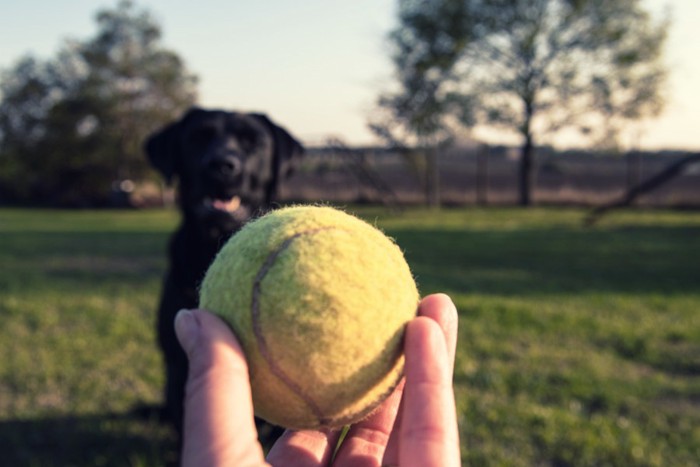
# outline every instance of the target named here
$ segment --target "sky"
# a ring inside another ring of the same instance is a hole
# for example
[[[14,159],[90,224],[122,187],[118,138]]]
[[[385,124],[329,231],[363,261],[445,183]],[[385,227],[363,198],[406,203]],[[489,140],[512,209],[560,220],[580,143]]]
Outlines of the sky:
[[[189,69],[199,77],[199,101],[202,106],[235,110],[264,112],[307,144],[319,144],[332,135],[351,144],[370,144],[376,141],[366,126],[379,93],[391,87],[392,67],[388,51],[387,34],[396,24],[396,0],[267,0],[258,2],[223,0],[135,0],[138,7],[149,9],[163,30],[162,45],[180,54]],[[644,4],[656,15],[661,15],[669,5],[673,22],[667,46],[666,60],[671,72],[665,113],[658,118],[640,123],[623,144],[646,149],[700,149],[700,0],[644,0]],[[43,59],[51,58],[66,39],[86,40],[96,33],[95,14],[97,10],[116,6],[117,0],[0,0],[0,70],[12,67],[20,57],[30,54]],[[476,133],[493,143],[518,143],[515,139],[504,134]]]

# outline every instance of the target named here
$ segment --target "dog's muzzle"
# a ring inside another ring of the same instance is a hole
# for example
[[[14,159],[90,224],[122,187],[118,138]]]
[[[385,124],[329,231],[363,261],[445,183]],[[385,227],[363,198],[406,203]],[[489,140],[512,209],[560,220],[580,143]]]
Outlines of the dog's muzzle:
[[[243,170],[243,164],[241,160],[238,156],[230,154],[224,155],[217,155],[210,158],[206,161],[205,170],[208,176],[215,179],[228,180],[232,180],[240,176]]]

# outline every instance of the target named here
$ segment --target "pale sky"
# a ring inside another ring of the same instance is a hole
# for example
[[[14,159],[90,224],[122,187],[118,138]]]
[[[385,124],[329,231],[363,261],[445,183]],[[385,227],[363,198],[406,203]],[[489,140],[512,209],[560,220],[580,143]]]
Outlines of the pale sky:
[[[191,71],[199,76],[200,104],[209,107],[265,112],[308,144],[318,143],[328,136],[337,136],[351,144],[367,144],[375,140],[366,123],[380,91],[390,87],[392,70],[385,37],[395,24],[395,0],[266,0],[257,2],[224,0],[136,0],[137,6],[150,9],[163,29],[163,45],[179,53]],[[664,5],[671,5],[673,22],[668,44],[667,61],[671,71],[666,112],[659,118],[642,124],[638,140],[641,147],[649,149],[700,149],[700,0],[644,0],[654,13],[662,13]],[[99,8],[116,6],[117,1],[89,0],[0,0],[0,69],[8,69],[22,56],[29,53],[43,59],[51,57],[67,37],[82,40],[93,36],[96,30],[94,15]],[[503,136],[495,138],[504,142],[514,142]]]

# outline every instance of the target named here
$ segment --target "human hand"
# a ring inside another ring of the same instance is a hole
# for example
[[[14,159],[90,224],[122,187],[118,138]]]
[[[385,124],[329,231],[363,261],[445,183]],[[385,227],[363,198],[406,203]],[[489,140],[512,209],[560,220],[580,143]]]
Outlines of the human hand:
[[[351,426],[339,449],[335,452],[341,431],[288,430],[273,447],[266,459],[273,465],[317,467],[333,464],[339,466],[389,465],[410,466],[456,466],[460,464],[458,431],[452,386],[452,374],[457,336],[457,312],[447,295],[438,294],[426,297],[421,301],[418,316],[407,325],[404,348],[406,359],[404,380],[389,398],[367,418]],[[190,361],[185,403],[184,439],[182,466],[266,465],[262,449],[257,440],[247,366],[242,349],[226,324],[214,315],[203,310],[181,311],[176,318],[176,333]]]

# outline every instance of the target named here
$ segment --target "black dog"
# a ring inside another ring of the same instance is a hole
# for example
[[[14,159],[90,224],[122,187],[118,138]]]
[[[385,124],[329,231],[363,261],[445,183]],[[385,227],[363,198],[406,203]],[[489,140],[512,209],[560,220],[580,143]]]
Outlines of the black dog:
[[[197,288],[206,270],[225,240],[253,215],[271,209],[280,183],[289,176],[303,153],[302,145],[286,131],[261,114],[251,114],[193,108],[178,121],[167,126],[150,137],[145,144],[145,150],[152,165],[162,173],[168,183],[178,178],[178,203],[182,213],[182,223],[171,239],[169,247],[169,268],[165,278],[157,320],[157,334],[166,369],[165,406],[162,415],[181,433],[183,418],[184,389],[187,375],[187,359],[176,338],[173,326],[174,317],[180,309],[197,307],[198,301]]]

